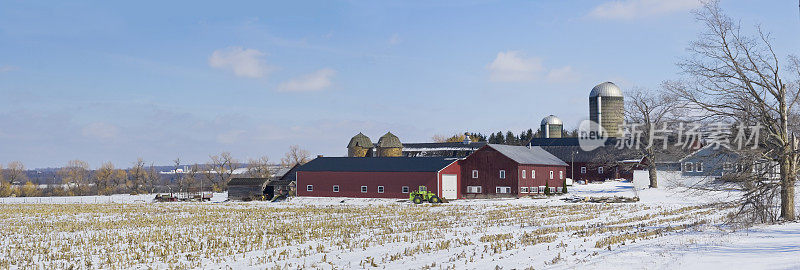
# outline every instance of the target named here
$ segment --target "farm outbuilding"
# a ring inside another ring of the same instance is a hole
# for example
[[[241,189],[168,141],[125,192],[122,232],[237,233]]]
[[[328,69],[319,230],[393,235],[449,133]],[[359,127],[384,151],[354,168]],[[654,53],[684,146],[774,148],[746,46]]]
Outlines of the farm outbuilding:
[[[558,158],[539,147],[516,146],[492,144],[488,144],[460,162],[462,172],[463,198],[470,198],[518,197],[544,193],[546,189],[553,193],[562,192],[565,179],[567,164]]]
[[[265,188],[268,181],[269,183],[269,178],[232,178],[228,183],[228,199],[232,200],[251,201],[249,200],[262,199],[265,195]]]
[[[460,198],[460,171],[458,159],[438,157],[379,157],[369,158],[347,157],[319,157],[300,167],[297,171],[297,195],[311,197],[349,197],[372,198],[408,198],[410,192],[421,187],[447,199],[455,199]]]

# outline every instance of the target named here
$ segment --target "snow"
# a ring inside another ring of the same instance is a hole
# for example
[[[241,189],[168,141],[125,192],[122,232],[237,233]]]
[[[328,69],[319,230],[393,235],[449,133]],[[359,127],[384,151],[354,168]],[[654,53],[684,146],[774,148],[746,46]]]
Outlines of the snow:
[[[159,268],[178,267],[214,269],[314,268],[331,269],[374,268],[399,269],[489,269],[498,266],[504,269],[567,269],[580,268],[603,269],[800,269],[800,223],[760,226],[731,233],[722,221],[729,209],[711,205],[729,198],[729,193],[692,194],[677,186],[665,182],[660,189],[642,188],[626,181],[609,181],[602,183],[570,186],[570,193],[543,199],[534,198],[457,200],[441,205],[415,205],[403,199],[330,198],[299,197],[278,203],[260,202],[226,202],[226,193],[215,193],[211,203],[153,203],[154,194],[68,197],[0,198],[0,227],[9,228],[0,237],[0,246],[9,252],[0,257],[0,268],[28,268],[32,266],[63,268],[89,258],[98,268]],[[568,203],[559,199],[571,196],[639,196],[640,202],[617,204]],[[34,252],[39,244],[33,239],[47,239],[49,255]],[[93,240],[75,242],[76,236]],[[122,261],[103,261],[108,256]],[[208,243],[205,247],[186,243]]]
[[[614,268],[633,269],[697,269],[701,270],[714,269],[796,269],[800,268],[800,223],[789,223],[787,224],[758,226],[750,229],[734,232],[726,232],[710,229],[706,231],[686,233],[664,237],[658,241],[633,244],[623,249],[611,252],[595,260],[587,262],[584,267],[600,269]]]

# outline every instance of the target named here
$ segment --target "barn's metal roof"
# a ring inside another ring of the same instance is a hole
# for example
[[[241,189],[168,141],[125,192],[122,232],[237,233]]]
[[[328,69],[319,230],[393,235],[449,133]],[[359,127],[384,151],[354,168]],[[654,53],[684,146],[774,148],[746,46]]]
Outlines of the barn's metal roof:
[[[454,158],[434,157],[373,157],[369,158],[359,157],[319,157],[299,167],[298,171],[316,171],[345,172],[435,172],[440,170],[458,160]]]
[[[468,144],[461,142],[444,142],[442,143],[402,143],[405,152],[406,151],[420,149],[437,150],[435,149],[452,150],[462,150],[478,149],[486,145],[486,142],[472,142]]]
[[[492,144],[488,144],[488,146],[496,150],[502,154],[520,164],[539,165],[549,165],[566,166],[567,164],[557,157],[549,153],[540,147],[534,146],[535,147],[519,146]]]
[[[604,97],[623,97],[622,90],[618,86],[611,82],[605,82],[595,86],[590,93],[590,97],[595,97],[599,96]]]

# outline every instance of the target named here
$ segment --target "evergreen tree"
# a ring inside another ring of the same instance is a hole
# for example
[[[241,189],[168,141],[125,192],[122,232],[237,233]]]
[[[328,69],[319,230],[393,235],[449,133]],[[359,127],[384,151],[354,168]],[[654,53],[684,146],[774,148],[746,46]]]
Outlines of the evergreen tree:
[[[564,192],[562,193],[566,193],[568,192],[567,189],[567,183],[565,178],[562,185],[563,185],[562,191]]]
[[[505,144],[508,145],[516,145],[517,143],[517,139],[513,132],[511,131],[507,131],[505,139]]]
[[[550,196],[548,195],[552,195],[552,193],[550,191],[549,182],[546,181],[546,184],[544,194]]]
[[[502,133],[498,131],[495,136],[496,142],[494,143],[499,144],[504,144],[506,139],[505,138]]]

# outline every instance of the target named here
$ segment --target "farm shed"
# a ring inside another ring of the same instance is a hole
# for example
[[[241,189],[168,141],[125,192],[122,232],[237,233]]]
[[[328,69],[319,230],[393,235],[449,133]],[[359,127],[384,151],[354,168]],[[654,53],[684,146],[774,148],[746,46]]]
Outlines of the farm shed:
[[[461,161],[463,198],[520,197],[544,192],[547,187],[554,193],[561,192],[565,180],[567,164],[558,158],[539,147],[516,146],[492,144],[488,144]]]
[[[291,196],[295,194],[295,185],[296,175],[297,169],[301,166],[297,164],[291,167],[285,167],[280,169],[276,171],[273,177],[267,184],[264,191],[265,197],[270,199],[276,195],[287,195]]]
[[[574,181],[602,181],[621,178],[632,180],[633,170],[640,167],[633,164],[626,163],[627,161],[636,160],[641,160],[642,156],[635,151],[627,149],[618,149],[617,144],[617,138],[608,138],[604,146],[590,151],[584,151],[580,146],[578,138],[574,137],[567,138],[533,138],[528,144],[534,147],[538,146],[567,163],[566,176]]]
[[[255,199],[261,199],[265,194],[265,187],[269,179],[267,178],[232,178],[228,183],[228,198],[231,200],[238,200],[247,201]]]
[[[457,159],[440,157],[379,157],[369,158],[347,157],[319,157],[300,167],[297,171],[297,195],[312,197],[348,197],[371,198],[408,198],[410,192],[421,187],[434,192],[439,196],[449,199],[455,199],[460,198],[460,171]]]

